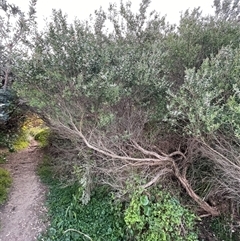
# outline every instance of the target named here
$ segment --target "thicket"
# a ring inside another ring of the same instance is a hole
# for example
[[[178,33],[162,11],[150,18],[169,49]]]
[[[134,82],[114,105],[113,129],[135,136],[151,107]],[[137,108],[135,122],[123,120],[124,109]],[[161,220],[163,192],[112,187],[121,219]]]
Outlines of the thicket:
[[[72,24],[67,23],[67,17],[60,11],[53,10],[52,19],[43,31],[31,34],[31,53],[18,61],[13,70],[18,80],[13,84],[19,95],[27,100],[28,104],[45,118],[59,137],[51,143],[54,152],[63,154],[63,162],[67,175],[81,181],[85,191],[80,201],[85,202],[90,200],[92,187],[97,183],[107,184],[124,200],[133,193],[126,187],[130,183],[147,190],[153,185],[170,181],[181,185],[181,191],[197,203],[201,210],[200,214],[216,216],[221,213],[221,202],[228,204],[234,214],[238,213],[239,195],[240,165],[239,161],[240,113],[239,47],[240,29],[239,21],[240,5],[239,0],[214,0],[215,15],[203,16],[200,9],[187,10],[182,15],[178,26],[170,25],[158,12],[147,13],[150,0],[143,0],[137,13],[133,13],[130,2],[121,5],[110,4],[108,12],[99,9],[89,21],[84,22],[77,20]],[[107,31],[105,26],[109,21],[114,29]]]

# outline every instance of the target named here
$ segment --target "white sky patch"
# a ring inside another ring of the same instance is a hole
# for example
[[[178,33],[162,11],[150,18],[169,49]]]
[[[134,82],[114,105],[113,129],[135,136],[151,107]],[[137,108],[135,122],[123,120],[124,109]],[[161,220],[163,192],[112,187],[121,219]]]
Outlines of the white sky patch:
[[[70,22],[77,18],[81,20],[87,20],[89,17],[89,15],[94,13],[94,11],[100,8],[101,5],[104,10],[107,10],[110,2],[112,3],[116,2],[119,6],[120,0],[112,0],[114,1],[108,0],[77,0],[38,0],[37,7],[37,14],[39,26],[41,29],[44,25],[44,19],[49,18],[52,12],[52,9],[60,9],[67,14]],[[200,6],[202,10],[204,15],[211,14],[214,12],[211,6],[213,5],[213,0],[203,0],[199,1],[191,0],[152,0],[149,9],[150,11],[155,10],[161,13],[161,17],[162,16],[166,15],[167,19],[170,23],[179,23],[180,13],[185,11],[185,10]],[[21,7],[24,11],[28,11],[29,0],[9,0],[10,3],[13,3]],[[132,7],[133,11],[137,11],[139,7],[141,0],[132,0]],[[128,0],[123,0],[124,3]]]

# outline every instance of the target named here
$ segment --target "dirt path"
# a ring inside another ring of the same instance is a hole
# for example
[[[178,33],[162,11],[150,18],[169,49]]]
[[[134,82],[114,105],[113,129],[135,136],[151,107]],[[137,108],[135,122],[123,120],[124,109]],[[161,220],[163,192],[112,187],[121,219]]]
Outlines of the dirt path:
[[[44,206],[44,201],[46,189],[40,181],[38,176],[36,174],[36,168],[39,161],[41,160],[42,156],[41,150],[37,149],[37,143],[33,140],[30,147],[20,152],[9,155],[8,162],[3,166],[11,172],[13,179],[13,183],[8,202],[0,210],[0,220],[1,224],[0,231],[0,241],[30,241],[37,240],[38,235],[46,228],[46,209]]]

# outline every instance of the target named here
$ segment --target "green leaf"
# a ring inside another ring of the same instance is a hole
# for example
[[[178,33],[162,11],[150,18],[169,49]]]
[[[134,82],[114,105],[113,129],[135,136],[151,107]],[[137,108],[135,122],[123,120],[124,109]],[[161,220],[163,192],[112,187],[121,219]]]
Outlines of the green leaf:
[[[142,196],[140,197],[140,201],[141,205],[145,206],[149,204],[149,200],[147,195]]]

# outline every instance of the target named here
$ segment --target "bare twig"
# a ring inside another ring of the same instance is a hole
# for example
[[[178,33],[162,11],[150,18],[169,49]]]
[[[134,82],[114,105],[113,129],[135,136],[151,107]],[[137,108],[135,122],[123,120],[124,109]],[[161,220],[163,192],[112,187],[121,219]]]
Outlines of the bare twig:
[[[160,177],[169,173],[172,173],[172,169],[167,168],[163,168],[165,169],[160,170],[151,181],[150,181],[144,185],[140,186],[144,189],[145,189],[149,187],[155,183],[157,182]]]
[[[72,232],[70,231],[75,232],[76,232],[82,235],[87,238],[91,241],[93,241],[91,238],[91,237],[84,233],[75,229],[66,229],[68,230],[64,231],[63,235],[64,234],[68,232]]]

